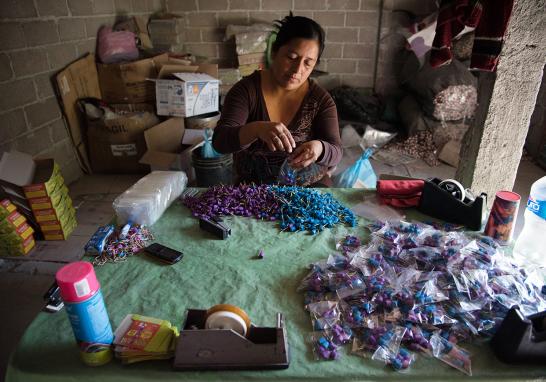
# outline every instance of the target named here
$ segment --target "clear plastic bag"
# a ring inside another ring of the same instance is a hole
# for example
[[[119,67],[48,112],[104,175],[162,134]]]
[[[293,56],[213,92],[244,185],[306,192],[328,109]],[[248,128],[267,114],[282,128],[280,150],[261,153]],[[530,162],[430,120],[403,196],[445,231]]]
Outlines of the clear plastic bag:
[[[407,349],[402,347],[397,352],[393,352],[386,348],[380,346],[375,351],[371,358],[377,361],[381,361],[390,366],[395,370],[400,372],[408,369],[415,359],[415,355]]]
[[[366,149],[355,163],[340,174],[335,177],[334,182],[335,187],[344,188],[359,188],[374,189],[376,188],[377,178],[369,160],[369,159],[373,153],[372,149]]]
[[[217,158],[222,155],[220,154],[213,149],[212,142],[213,130],[209,128],[207,128],[203,130],[203,132],[204,142],[201,148],[201,154],[203,158]]]
[[[139,180],[131,187],[115,199],[113,203],[113,208],[116,213],[117,219],[117,223],[123,225],[129,222],[145,226],[151,226],[161,217],[164,212],[182,193],[186,186],[188,180],[186,174],[181,171],[154,171]]]
[[[314,330],[323,330],[331,328],[334,325],[340,323],[340,312],[337,301],[320,301],[318,302],[309,304],[308,309],[311,315]]]
[[[312,162],[309,166],[300,169],[296,169],[291,166],[287,158],[282,165],[279,172],[278,179],[278,183],[283,185],[304,186],[309,185],[318,181],[323,177],[324,173],[322,166]]]
[[[430,341],[432,349],[432,354],[441,361],[449,365],[470,376],[472,376],[470,355],[469,352],[461,348],[441,337],[439,333],[434,333]]]
[[[309,336],[308,340],[313,346],[313,353],[317,360],[336,360],[340,358],[339,350],[338,347],[329,336],[329,333],[322,331],[324,332],[314,332]]]

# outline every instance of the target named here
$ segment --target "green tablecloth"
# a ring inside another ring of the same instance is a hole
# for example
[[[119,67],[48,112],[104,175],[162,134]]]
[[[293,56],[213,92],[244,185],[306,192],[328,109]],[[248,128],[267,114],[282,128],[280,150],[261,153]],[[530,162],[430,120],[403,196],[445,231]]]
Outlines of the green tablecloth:
[[[375,361],[347,354],[337,361],[315,361],[310,346],[304,341],[311,328],[310,317],[303,307],[303,296],[295,290],[305,274],[309,263],[325,258],[335,249],[335,240],[348,232],[363,237],[368,237],[362,218],[356,228],[340,226],[313,236],[303,233],[280,233],[274,223],[245,218],[230,218],[226,220],[234,233],[227,241],[216,240],[200,229],[185,207],[176,201],[152,228],[158,242],[183,251],[186,257],[174,266],[161,265],[143,255],[134,256],[124,263],[108,264],[96,269],[112,324],[115,329],[127,313],[137,313],[166,319],[181,327],[187,308],[205,309],[219,303],[228,303],[243,307],[257,326],[275,326],[276,311],[285,315],[291,354],[291,363],[289,369],[276,371],[182,372],[173,372],[168,361],[156,361],[124,366],[116,359],[104,366],[93,368],[81,364],[71,328],[65,310],[55,314],[40,313],[27,330],[9,363],[6,380],[26,382],[39,381],[83,381],[192,380],[353,380],[446,380],[465,379],[469,377],[437,360],[420,356],[408,372],[398,373]],[[501,363],[494,358],[488,344],[464,346],[472,352],[473,377],[488,380],[515,379],[534,379],[546,376],[546,367],[510,366]],[[354,205],[362,199],[363,192],[355,190],[331,190],[336,197],[348,205]],[[254,259],[261,248],[265,251],[265,259]],[[416,212],[410,212],[411,217],[420,217]]]

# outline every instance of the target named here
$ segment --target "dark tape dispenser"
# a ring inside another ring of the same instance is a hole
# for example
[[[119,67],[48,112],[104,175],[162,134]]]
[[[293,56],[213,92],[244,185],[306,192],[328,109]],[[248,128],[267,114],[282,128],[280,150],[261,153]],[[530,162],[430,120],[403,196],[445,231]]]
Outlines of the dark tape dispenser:
[[[483,193],[476,197],[456,181],[451,179],[443,181],[437,178],[430,178],[425,181],[418,208],[417,209],[424,214],[456,224],[461,224],[472,230],[480,230],[481,228],[487,202],[487,194]]]
[[[541,312],[525,317],[517,306],[511,308],[502,322],[491,341],[491,346],[496,356],[502,361],[506,363],[533,363],[543,365],[546,360],[546,311]]]

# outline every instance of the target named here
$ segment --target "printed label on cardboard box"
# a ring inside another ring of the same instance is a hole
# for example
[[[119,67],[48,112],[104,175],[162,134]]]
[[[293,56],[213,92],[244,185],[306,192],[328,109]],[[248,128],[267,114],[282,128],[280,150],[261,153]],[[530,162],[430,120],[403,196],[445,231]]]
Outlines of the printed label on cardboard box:
[[[112,153],[113,156],[117,157],[130,156],[134,156],[138,154],[137,145],[133,143],[129,144],[126,144],[110,145]]]

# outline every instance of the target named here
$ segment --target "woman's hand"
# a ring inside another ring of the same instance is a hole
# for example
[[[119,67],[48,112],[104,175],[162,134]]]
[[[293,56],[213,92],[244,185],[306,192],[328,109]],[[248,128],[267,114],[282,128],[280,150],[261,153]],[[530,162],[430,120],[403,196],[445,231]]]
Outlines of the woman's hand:
[[[256,122],[252,122],[246,125],[241,129],[239,134],[240,142],[242,145],[250,143],[256,139],[259,139],[264,142],[271,151],[284,151],[291,153],[296,146],[295,142],[290,132],[283,123],[278,122],[258,121]]]
[[[323,151],[323,147],[322,143],[318,140],[312,140],[304,143],[295,149],[293,154],[290,160],[290,165],[294,168],[298,169],[306,167],[315,162],[319,158]]]
[[[258,128],[256,132],[257,133],[257,137],[265,143],[271,151],[284,151],[291,153],[296,146],[295,142],[290,132],[283,123],[278,122],[263,122],[263,125]]]

